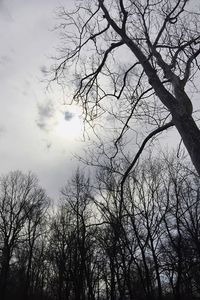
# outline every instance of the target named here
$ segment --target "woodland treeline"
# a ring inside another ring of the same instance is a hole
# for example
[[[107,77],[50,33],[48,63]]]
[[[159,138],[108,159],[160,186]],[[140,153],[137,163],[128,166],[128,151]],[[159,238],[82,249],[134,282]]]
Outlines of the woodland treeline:
[[[128,299],[144,300],[165,299],[199,299],[200,295],[200,181],[198,177],[190,166],[173,156],[169,158],[150,158],[141,163],[129,175],[124,186],[123,200],[119,192],[120,176],[106,168],[100,168],[92,180],[78,170],[72,178],[61,191],[61,198],[53,210],[52,204],[45,192],[40,186],[36,177],[32,173],[24,174],[19,171],[11,172],[7,175],[0,178],[0,300],[16,299],[59,300],[75,299],[79,300]]]

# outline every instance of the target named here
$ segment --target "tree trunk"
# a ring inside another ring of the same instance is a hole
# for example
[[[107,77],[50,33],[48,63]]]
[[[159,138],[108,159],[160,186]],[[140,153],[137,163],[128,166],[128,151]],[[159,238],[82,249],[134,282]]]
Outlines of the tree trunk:
[[[191,115],[185,115],[184,117],[176,118],[176,116],[173,117],[173,120],[176,127],[180,134],[182,139],[185,146],[188,151],[192,161],[199,175],[200,175],[200,131]]]
[[[24,293],[23,298],[24,296],[24,300],[27,300],[29,297],[30,281],[31,269],[32,265],[33,251],[33,243],[30,248],[30,250],[28,260],[28,264],[26,274],[25,282]]]
[[[115,274],[114,274],[115,272],[114,267],[114,263],[112,259],[110,257],[110,274],[111,278],[110,281],[111,279],[110,286],[110,298],[111,300],[115,300],[116,299],[115,296]]]
[[[103,1],[99,4],[105,14],[105,16],[108,22],[113,28],[121,37],[123,41],[137,58],[140,62],[149,80],[150,85],[152,86],[156,94],[165,107],[168,108],[172,116],[175,125],[180,134],[184,144],[199,175],[200,175],[200,131],[195,122],[192,116],[192,105],[191,101],[184,90],[184,86],[182,86],[181,80],[174,74],[170,74],[169,78],[168,78],[171,82],[174,89],[174,95],[166,89],[159,77],[156,70],[152,66],[142,51],[135,42],[124,33],[116,24],[112,19],[111,21],[108,11],[104,8]]]
[[[2,260],[1,270],[0,279],[0,299],[3,300],[5,299],[6,293],[7,284],[9,269],[10,255],[9,251],[6,246],[6,249],[3,249]]]

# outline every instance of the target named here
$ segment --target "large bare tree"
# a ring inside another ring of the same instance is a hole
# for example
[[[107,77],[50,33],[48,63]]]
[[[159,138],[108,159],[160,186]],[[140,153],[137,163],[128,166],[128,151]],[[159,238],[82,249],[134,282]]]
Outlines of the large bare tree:
[[[62,39],[61,53],[54,67],[55,80],[67,83],[67,76],[72,70],[75,76],[70,78],[70,84],[75,83],[76,90],[72,99],[76,102],[81,103],[87,120],[92,123],[94,119],[109,116],[115,118],[121,126],[115,141],[117,151],[122,138],[133,122],[143,119],[148,125],[149,131],[141,144],[141,148],[125,173],[126,178],[147,142],[156,134],[172,126],[176,127],[198,173],[200,174],[200,132],[193,115],[193,108],[190,91],[198,75],[199,67],[200,41],[199,15],[196,1],[182,0],[103,0],[87,1],[76,1],[76,8],[73,12],[69,12],[63,7],[60,12]],[[133,124],[137,130],[137,121]]]

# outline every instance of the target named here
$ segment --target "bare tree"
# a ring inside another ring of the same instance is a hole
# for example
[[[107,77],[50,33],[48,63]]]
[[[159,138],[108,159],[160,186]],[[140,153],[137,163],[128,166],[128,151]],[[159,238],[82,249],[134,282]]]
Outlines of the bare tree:
[[[68,299],[76,299],[82,300],[86,299],[95,300],[94,274],[93,274],[96,268],[96,264],[93,258],[94,254],[94,239],[92,226],[88,226],[91,217],[90,204],[92,197],[89,182],[78,170],[70,183],[63,188],[61,194],[62,200],[62,204],[58,211],[58,213],[52,223],[51,238],[51,243],[52,247],[51,251],[52,255],[52,260],[55,265],[55,284],[57,287],[57,300]]]
[[[19,171],[11,172],[7,175],[0,178],[0,243],[1,254],[0,271],[0,291],[1,299],[4,299],[8,282],[10,263],[11,259],[13,256],[14,251],[19,244],[25,241],[26,235],[24,231],[26,224],[30,217],[37,214],[36,211],[40,209],[43,206],[47,199],[45,192],[39,187],[37,178],[32,174],[25,175]],[[30,269],[32,254],[30,253],[28,267]],[[27,278],[29,282],[30,270],[27,269]],[[30,226],[29,221],[27,226]],[[31,242],[34,243],[34,238]],[[36,230],[35,226],[34,230]]]
[[[182,158],[171,157],[163,154],[164,158],[154,159],[150,157],[130,172],[124,185],[123,203],[121,199],[121,192],[118,188],[121,181],[121,175],[117,176],[115,172],[111,173],[109,168],[98,169],[96,180],[93,184],[78,171],[62,190],[61,197],[61,205],[46,218],[46,211],[48,199],[33,175],[24,175],[20,172],[12,172],[0,178],[0,267],[1,299],[9,300],[14,298],[59,300],[70,299],[87,299],[91,300],[120,299],[154,300],[161,299],[198,299],[199,295],[200,257],[200,182],[199,177],[189,165],[184,163]],[[45,225],[49,220],[49,226]]]
[[[160,132],[174,125],[178,131],[197,171],[200,175],[200,131],[193,117],[193,107],[187,87],[198,77],[199,65],[200,43],[199,15],[194,6],[196,1],[180,0],[138,0],[134,1],[128,0],[98,0],[94,1],[85,1],[77,2],[77,6],[74,12],[68,12],[63,8],[60,12],[62,36],[61,54],[54,68],[55,80],[66,83],[66,74],[73,70],[75,75],[70,83],[75,83],[76,89],[73,99],[82,105],[86,120],[91,123],[96,118],[102,119],[102,115],[115,119],[122,126],[115,141],[116,151],[115,155],[117,154],[120,141],[130,127],[134,124],[137,131],[139,120],[144,120],[148,126],[149,133],[141,146],[141,151],[151,138]],[[127,170],[126,177],[135,163],[135,158]],[[140,150],[136,158],[140,155]]]
[[[37,243],[40,238],[45,232],[47,230],[46,225],[47,217],[46,219],[46,214],[49,204],[49,200],[44,190],[38,188],[34,196],[34,201],[28,209],[27,214],[27,218],[24,230],[25,237],[26,237],[24,246],[26,247],[27,253],[27,259],[25,271],[24,290],[24,299],[28,299],[33,292],[33,282],[34,284],[33,275],[34,271],[32,265],[34,260],[35,254],[35,248],[37,248]]]

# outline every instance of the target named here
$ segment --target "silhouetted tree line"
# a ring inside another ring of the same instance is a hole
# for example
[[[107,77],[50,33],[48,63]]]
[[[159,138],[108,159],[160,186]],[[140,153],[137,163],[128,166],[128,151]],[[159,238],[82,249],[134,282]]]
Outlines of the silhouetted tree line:
[[[11,172],[7,175],[0,178],[0,300],[17,299],[65,300],[72,299],[80,300],[127,299],[145,300],[164,299],[199,299],[200,295],[200,181],[192,169],[178,159],[165,157],[165,159],[149,159],[140,164],[134,171],[130,173],[123,189],[123,200],[119,191],[120,181],[120,176],[105,168],[99,169],[93,182],[78,170],[69,183],[62,189],[60,202],[53,210],[50,201],[45,192],[39,185],[37,178],[32,174],[23,174],[19,171]]]

